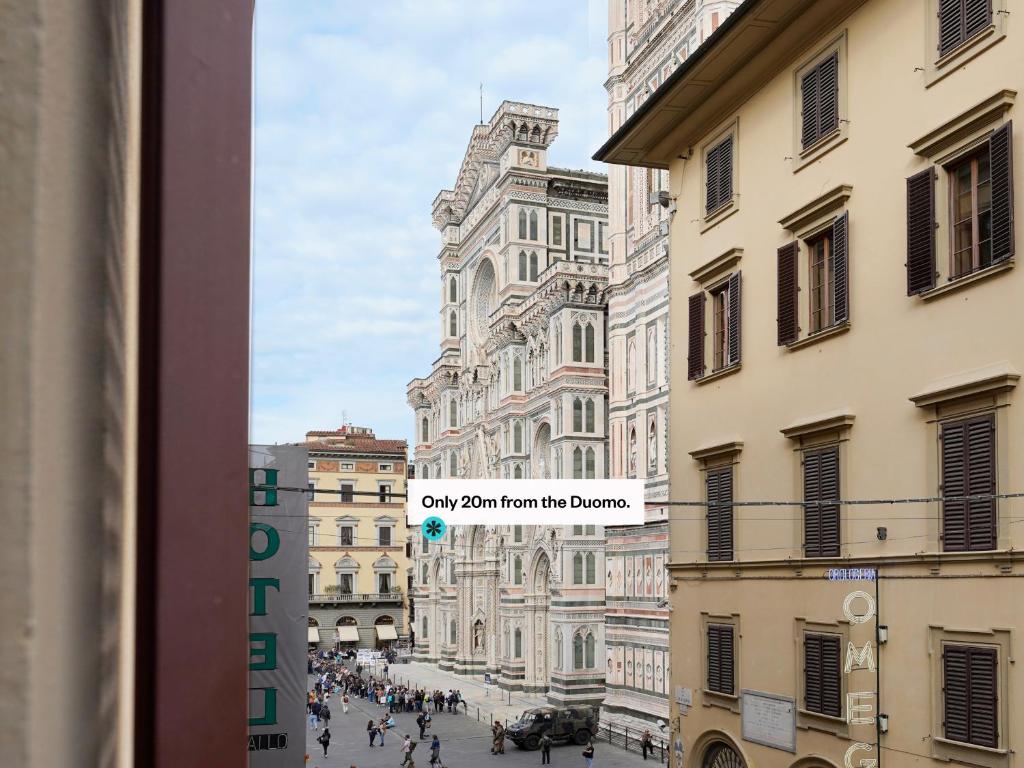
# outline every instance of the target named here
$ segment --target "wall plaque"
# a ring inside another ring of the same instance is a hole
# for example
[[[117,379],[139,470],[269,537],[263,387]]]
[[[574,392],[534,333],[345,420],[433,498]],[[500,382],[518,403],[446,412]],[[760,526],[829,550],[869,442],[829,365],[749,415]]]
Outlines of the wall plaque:
[[[796,705],[794,699],[773,694],[747,690],[741,691],[742,735],[743,740],[794,753],[796,752]]]

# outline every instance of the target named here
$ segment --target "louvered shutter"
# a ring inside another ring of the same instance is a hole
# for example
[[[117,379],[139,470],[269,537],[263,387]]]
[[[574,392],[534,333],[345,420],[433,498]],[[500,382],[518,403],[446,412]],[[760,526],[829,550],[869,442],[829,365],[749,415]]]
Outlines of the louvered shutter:
[[[718,625],[709,625],[707,628],[707,658],[708,670],[707,689],[711,691],[719,691],[721,683],[721,668],[720,664],[721,654],[721,636]]]
[[[1012,140],[1012,121],[1006,123],[994,132],[989,140],[991,179],[991,228],[992,262],[996,263],[1014,256],[1013,207]]]
[[[819,68],[815,67],[801,77],[801,95],[802,111],[801,120],[802,124],[801,145],[804,150],[813,145],[819,137],[818,129],[819,97],[818,92]]]
[[[968,652],[969,672],[969,743],[991,748],[998,748],[998,697],[997,652],[994,648],[971,647]]]
[[[822,652],[821,635],[804,634],[804,689],[805,695],[804,708],[811,712],[822,712]]]
[[[720,657],[721,669],[721,692],[730,695],[734,695],[734,638],[732,626],[721,626],[720,631],[721,659]]]
[[[840,556],[840,508],[838,504],[831,503],[820,506],[820,528],[821,556]],[[819,453],[819,464],[820,480],[819,499],[826,501],[838,499],[840,495],[839,478],[839,451],[837,446]]]
[[[733,627],[729,625],[721,625],[709,624],[707,628],[708,656],[708,673],[707,690],[733,695],[734,691],[734,646]]]
[[[702,291],[689,297],[688,377],[689,380],[700,379],[704,374],[705,369],[704,354],[704,335],[705,295]]]
[[[709,150],[706,157],[706,215],[714,212],[719,207],[718,196],[719,183],[720,153],[720,148],[717,146]]]
[[[732,488],[732,467],[709,471],[706,478],[708,507],[707,514],[708,536],[708,561],[727,561],[733,559],[732,542],[733,531]]]
[[[810,557],[821,556],[821,508],[817,503],[820,491],[820,454],[816,452],[806,452],[803,458],[804,486],[804,540],[805,556]]]
[[[970,709],[969,700],[970,683],[969,678],[969,647],[945,644],[942,651],[943,671],[943,699],[944,735],[946,739],[962,742],[969,742],[970,737],[969,716]]]
[[[939,53],[941,57],[958,46],[964,41],[962,4],[963,0],[939,0],[938,18],[939,22]]]
[[[836,51],[817,66],[818,78],[818,138],[823,138],[838,128],[839,114],[838,73],[838,54]]]
[[[948,551],[965,551],[967,547],[967,503],[961,498],[949,498],[965,496],[967,488],[966,467],[966,424],[962,422],[942,424],[941,435],[942,477],[941,492],[945,499],[943,503],[943,550]]]
[[[730,276],[728,283],[729,301],[728,338],[729,365],[741,362],[741,273],[737,272]]]
[[[719,146],[719,174],[717,207],[723,206],[732,200],[733,194],[732,184],[733,142],[732,136],[728,136]]]
[[[935,270],[935,173],[933,168],[929,168],[907,179],[907,295],[913,295],[934,288],[936,275]]]
[[[964,0],[963,10],[964,16],[964,40],[968,39],[983,30],[991,24],[991,0]]]
[[[822,654],[822,696],[822,714],[834,717],[841,717],[842,713],[840,653],[840,637],[833,635],[821,635]]]
[[[797,262],[798,245],[795,241],[778,249],[777,255],[778,259],[778,345],[783,346],[796,341],[799,333],[798,322],[798,282],[797,278],[798,268]]]
[[[832,231],[833,267],[832,301],[833,324],[841,324],[849,320],[849,236],[848,213],[845,212],[834,220]]]
[[[966,426],[967,472],[967,495],[971,496],[992,494],[996,493],[994,420],[990,415],[968,421]],[[994,498],[969,500],[966,507],[967,531],[967,548],[972,551],[980,551],[996,549],[996,507]]]

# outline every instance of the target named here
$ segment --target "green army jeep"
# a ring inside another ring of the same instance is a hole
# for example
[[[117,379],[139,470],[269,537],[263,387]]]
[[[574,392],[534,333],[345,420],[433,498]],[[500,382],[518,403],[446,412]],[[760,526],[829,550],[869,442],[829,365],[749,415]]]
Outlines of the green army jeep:
[[[534,750],[538,748],[541,736],[546,733],[554,743],[565,743],[574,742],[579,745],[585,745],[597,731],[599,715],[596,707],[584,705],[561,707],[543,707],[525,711],[518,721],[508,726],[505,735],[520,748]]]

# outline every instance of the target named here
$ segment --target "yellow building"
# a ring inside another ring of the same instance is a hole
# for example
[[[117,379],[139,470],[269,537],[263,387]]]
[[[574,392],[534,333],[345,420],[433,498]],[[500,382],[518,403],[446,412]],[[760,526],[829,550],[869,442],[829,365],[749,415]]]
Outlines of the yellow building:
[[[671,498],[707,506],[674,506],[671,515],[671,729],[674,766],[914,766],[953,763],[1010,768],[1024,745],[1024,670],[1016,665],[1024,622],[1024,500],[1024,406],[1018,384],[1024,364],[1024,279],[1014,263],[1014,218],[1021,210],[1022,149],[1011,128],[1024,75],[1024,41],[1004,0],[746,0],[694,54],[680,64],[631,116],[617,114],[599,160],[668,169],[675,214],[670,226],[672,338],[670,464]]]
[[[406,489],[407,445],[404,440],[378,440],[369,428],[346,425],[335,431],[311,431],[305,436],[309,454],[309,588],[310,642],[323,647],[385,647],[408,636],[408,607],[405,590],[410,574],[404,496]]]

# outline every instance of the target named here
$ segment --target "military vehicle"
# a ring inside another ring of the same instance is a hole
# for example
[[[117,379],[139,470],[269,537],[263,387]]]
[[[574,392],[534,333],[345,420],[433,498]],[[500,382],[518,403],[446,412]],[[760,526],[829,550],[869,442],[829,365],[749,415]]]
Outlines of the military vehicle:
[[[596,707],[585,705],[561,707],[543,707],[525,711],[518,721],[508,726],[505,735],[520,748],[534,750],[538,748],[541,735],[547,733],[554,743],[565,743],[574,742],[579,745],[584,745],[597,732],[599,715]]]

